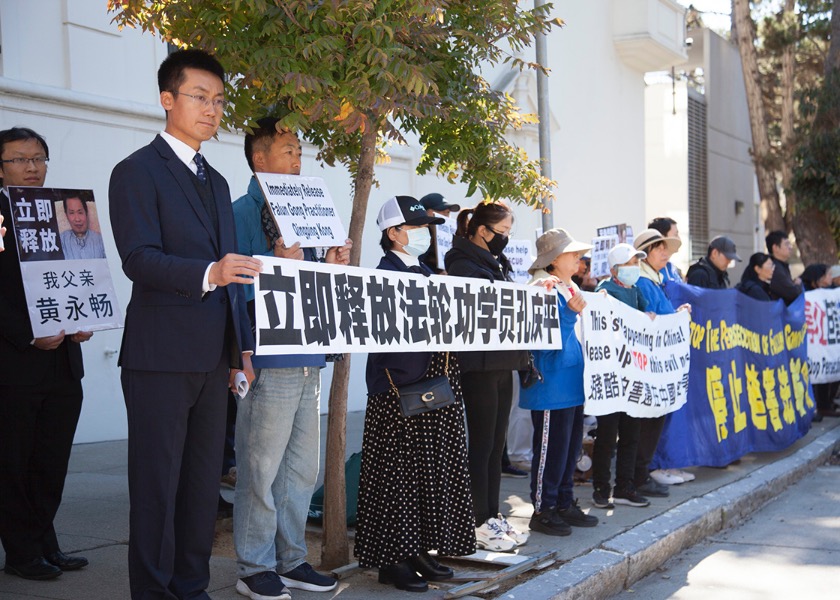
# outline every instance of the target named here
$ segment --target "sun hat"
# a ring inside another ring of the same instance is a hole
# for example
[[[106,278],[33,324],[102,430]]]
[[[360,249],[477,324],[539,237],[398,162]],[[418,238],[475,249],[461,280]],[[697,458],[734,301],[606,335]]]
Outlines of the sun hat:
[[[582,253],[591,250],[592,246],[588,244],[574,240],[565,229],[557,228],[546,231],[536,240],[536,248],[538,255],[536,259],[528,270],[531,275],[537,270],[546,268],[555,258],[561,254],[569,252],[575,252]]]
[[[650,228],[643,231],[636,236],[634,240],[634,247],[638,250],[647,251],[647,248],[660,241],[664,241],[669,251],[673,254],[680,248],[682,243],[680,239],[673,237],[664,237],[658,230]]]

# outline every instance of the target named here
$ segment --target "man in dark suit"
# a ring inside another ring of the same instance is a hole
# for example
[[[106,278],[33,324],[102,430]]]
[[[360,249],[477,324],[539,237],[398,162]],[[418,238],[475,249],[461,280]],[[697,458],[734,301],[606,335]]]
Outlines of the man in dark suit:
[[[128,468],[130,501],[129,575],[132,599],[206,599],[224,436],[227,389],[240,369],[253,379],[249,356],[254,347],[244,300],[237,283],[250,283],[261,267],[260,260],[235,254],[236,239],[227,181],[198,154],[201,143],[215,136],[224,110],[224,72],[217,60],[202,51],[188,50],[172,53],[160,66],[158,77],[161,104],[166,111],[166,129],[149,144],[119,163],[112,172],[109,193],[111,223],[124,271],[133,284],[126,320],[120,359],[129,430]]]
[[[34,337],[28,313],[16,243],[10,234],[5,243],[6,251],[0,254],[0,398],[0,528],[0,538],[6,553],[5,573],[31,579],[49,579],[59,576],[63,571],[80,569],[89,563],[81,556],[68,556],[61,552],[52,523],[60,504],[73,440],[81,408],[83,367],[80,343],[90,338],[92,333],[59,334],[42,338]],[[45,139],[31,129],[16,127],[0,132],[0,174],[3,186],[44,186],[49,152]],[[4,222],[11,223],[11,204],[4,190],[0,195],[0,207]]]

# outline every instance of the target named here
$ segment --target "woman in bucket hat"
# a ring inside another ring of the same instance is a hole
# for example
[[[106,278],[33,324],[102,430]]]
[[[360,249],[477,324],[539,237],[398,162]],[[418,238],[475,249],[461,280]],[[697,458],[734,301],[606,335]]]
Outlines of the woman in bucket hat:
[[[681,239],[663,236],[660,232],[654,229],[643,230],[635,239],[634,246],[637,250],[646,252],[648,256],[640,263],[640,276],[637,285],[647,303],[647,311],[657,314],[672,314],[676,312],[670,300],[665,294],[663,276],[660,271],[668,262],[670,258],[681,246]],[[642,419],[635,469],[635,484],[637,491],[645,496],[656,497],[666,497],[670,494],[666,485],[682,483],[694,479],[694,475],[684,471],[656,471],[653,478],[649,467],[663,429],[666,416]],[[690,305],[685,304],[676,310],[690,310]]]
[[[561,329],[562,345],[560,349],[533,351],[535,365],[543,375],[543,380],[520,391],[519,407],[530,410],[534,427],[531,478],[531,498],[535,509],[529,527],[546,535],[563,536],[571,534],[571,526],[590,527],[598,525],[598,519],[583,512],[573,494],[575,465],[582,446],[584,393],[583,384],[584,358],[582,348],[574,329],[586,304],[578,287],[571,279],[578,270],[581,256],[591,249],[591,245],[576,241],[563,229],[551,229],[538,238],[536,245],[538,256],[529,269],[532,284],[543,285],[553,280],[556,292]]]

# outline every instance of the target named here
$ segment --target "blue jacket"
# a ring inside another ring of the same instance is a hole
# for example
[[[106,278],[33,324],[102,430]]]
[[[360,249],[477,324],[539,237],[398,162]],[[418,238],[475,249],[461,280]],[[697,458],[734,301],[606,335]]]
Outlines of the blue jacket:
[[[261,210],[265,201],[257,179],[252,177],[246,194],[233,202],[233,211],[236,228],[238,250],[240,254],[251,256],[274,256],[273,250],[270,246],[262,227]],[[326,365],[325,354],[302,355],[295,354],[277,355],[256,355],[252,355],[252,365],[256,368],[322,367]],[[248,305],[253,331],[255,327],[254,306],[254,284],[243,285]],[[310,248],[304,248],[305,260],[316,262],[314,250]]]
[[[582,405],[585,399],[583,387],[584,363],[583,350],[574,330],[579,314],[568,308],[565,300],[558,292],[558,310],[560,317],[562,344],[562,350],[538,350],[533,352],[536,366],[543,375],[543,381],[520,391],[519,406],[524,409],[533,410],[548,410],[569,408]]]
[[[649,277],[660,275],[652,270],[646,263],[642,262],[641,268],[642,275],[637,282],[636,286],[642,294],[647,303],[646,311],[658,314],[672,314],[676,312],[670,300],[665,293],[661,282],[661,276],[659,276],[659,281],[654,281]]]

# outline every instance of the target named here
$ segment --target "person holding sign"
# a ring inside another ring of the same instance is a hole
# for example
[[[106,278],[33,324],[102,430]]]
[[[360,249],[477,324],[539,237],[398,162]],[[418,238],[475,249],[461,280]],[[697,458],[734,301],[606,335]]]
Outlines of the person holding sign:
[[[671,257],[681,246],[681,240],[675,237],[665,237],[656,229],[643,230],[635,239],[634,246],[637,250],[646,252],[647,256],[640,264],[640,276],[637,285],[647,304],[647,310],[656,314],[671,314],[675,311],[663,288],[664,282],[662,272]],[[634,484],[639,493],[650,497],[667,497],[669,493],[667,485],[679,484],[694,479],[694,475],[688,472],[672,470],[650,472],[649,466],[654,454],[665,423],[665,416],[653,418],[642,419],[635,468]],[[684,304],[677,310],[690,310],[690,305]]]
[[[440,564],[427,553],[433,549],[445,557],[474,554],[476,543],[473,526],[461,385],[457,357],[443,352],[390,352],[369,354],[366,372],[368,399],[365,417],[356,535],[354,553],[362,567],[379,567],[379,583],[392,584],[403,591],[422,592],[428,589],[428,582],[449,579],[455,575],[452,570]],[[418,200],[408,196],[396,196],[387,200],[379,211],[377,224],[382,234],[381,245],[385,254],[378,265],[378,269],[429,276],[432,270],[418,260],[430,244],[429,225],[441,222],[441,218],[428,216]],[[443,377],[447,379],[454,396],[454,402],[423,413],[406,416],[401,412],[399,390],[405,386]]]
[[[200,50],[182,50],[169,54],[158,70],[159,99],[166,114],[165,129],[153,141],[121,161],[112,171],[109,189],[111,223],[123,268],[133,285],[120,355],[121,376],[128,418],[128,473],[131,510],[128,555],[131,598],[184,598],[208,600],[209,564],[214,534],[227,407],[227,389],[235,385],[237,375],[253,381],[250,355],[255,347],[240,285],[259,275],[262,264],[258,259],[236,254],[236,235],[227,181],[199,153],[202,144],[217,134],[224,108],[224,71],[218,60]]]
[[[237,475],[234,504],[234,540],[237,557],[237,592],[253,598],[278,599],[287,597],[286,587],[315,591],[332,591],[338,583],[335,579],[316,572],[306,560],[305,526],[311,497],[315,487],[319,469],[321,369],[327,364],[323,354],[309,355],[261,355],[252,357],[256,378],[250,392],[238,402],[235,437],[237,458]],[[287,247],[270,212],[256,177],[252,177],[246,194],[233,204],[239,253],[250,256],[273,256],[295,260],[317,261],[314,248],[301,248],[299,241]],[[245,155],[252,172],[300,175],[302,150],[297,135],[291,131],[277,128],[278,118],[266,117],[257,121],[257,127],[245,136]],[[325,262],[347,266],[352,242],[348,239],[344,247],[329,248]],[[254,285],[244,286],[253,328],[257,327],[254,308]]]
[[[475,513],[477,542],[480,548],[496,551],[510,550],[527,542],[527,533],[516,530],[499,511],[499,499],[502,462],[513,392],[512,370],[524,369],[529,364],[529,355],[527,350],[463,352],[459,354],[469,435],[469,454],[470,476]],[[513,221],[513,212],[504,204],[484,201],[474,208],[461,211],[457,221],[458,225],[452,247],[445,257],[446,272],[451,276],[478,278],[490,281],[511,281],[512,266],[503,252],[508,243]]]
[[[28,579],[52,579],[66,571],[80,569],[88,564],[86,557],[65,555],[59,548],[53,521],[60,504],[72,445],[83,399],[81,380],[84,374],[80,343],[89,340],[93,333],[58,334],[50,337],[34,338],[27,306],[16,242],[9,240],[7,251],[0,255],[0,408],[0,477],[3,483],[0,498],[0,538],[6,553],[5,572]],[[4,186],[44,186],[49,150],[44,138],[31,129],[17,127],[0,132],[0,175]],[[12,206],[5,190],[0,195],[0,207],[4,222],[11,223]]]
[[[641,420],[621,412],[598,416],[597,432],[593,452],[593,504],[599,508],[613,508],[613,503],[638,507],[644,507],[650,504],[648,499],[638,494],[634,484],[635,463],[641,425]],[[607,256],[611,277],[600,282],[595,291],[603,291],[636,310],[646,311],[647,301],[636,286],[640,273],[639,261],[647,256],[645,252],[635,250],[630,244],[622,243],[612,248]],[[614,451],[616,455],[615,489],[611,490],[611,462]]]
[[[531,473],[531,494],[534,510],[530,523],[531,530],[554,536],[571,535],[571,526],[592,527],[598,525],[598,519],[583,512],[574,496],[574,474],[583,439],[583,406],[585,399],[583,387],[584,355],[575,331],[579,315],[587,305],[580,290],[571,278],[577,273],[581,256],[593,247],[575,240],[563,229],[550,229],[536,240],[538,256],[528,270],[532,277],[530,284],[544,285],[547,280],[555,282],[561,326],[562,344],[560,349],[533,351],[535,365],[544,379],[520,391],[519,407],[530,410],[534,428]]]

